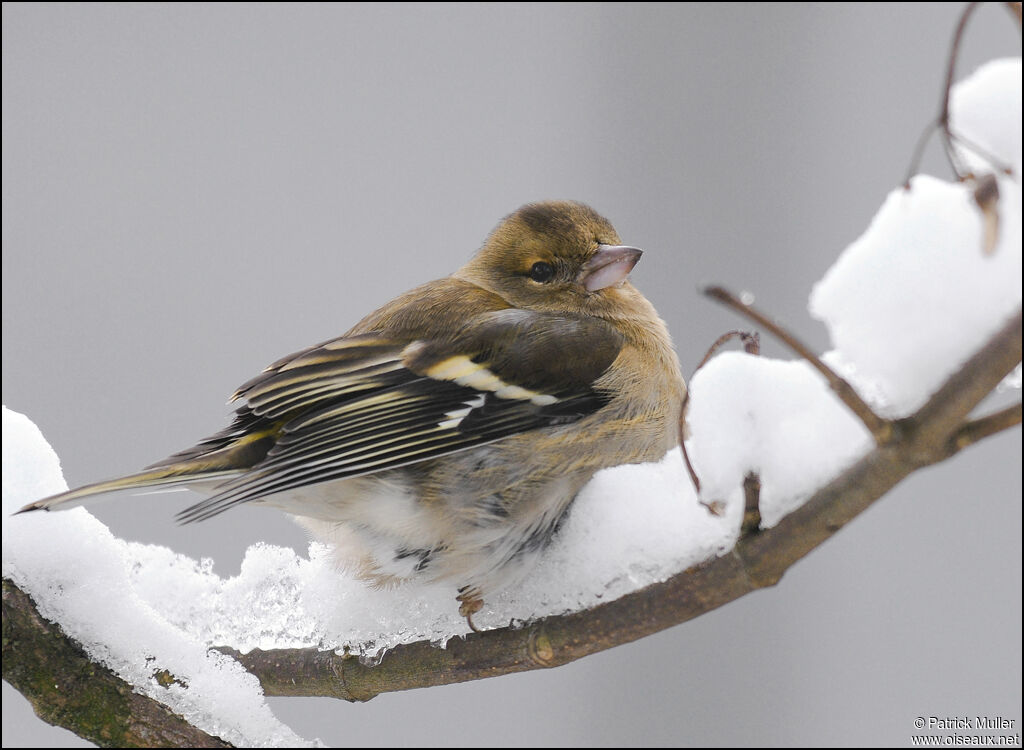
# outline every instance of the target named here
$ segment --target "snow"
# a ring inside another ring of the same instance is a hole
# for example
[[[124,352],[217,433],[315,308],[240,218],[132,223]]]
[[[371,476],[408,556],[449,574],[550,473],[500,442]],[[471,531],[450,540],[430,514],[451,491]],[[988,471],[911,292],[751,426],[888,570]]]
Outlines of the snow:
[[[149,644],[149,631],[175,629],[192,644],[230,645],[240,650],[313,647],[350,650],[373,661],[394,645],[427,639],[441,643],[469,629],[458,613],[453,585],[408,584],[394,589],[375,589],[339,571],[328,547],[312,542],[306,558],[289,549],[261,544],[249,548],[238,576],[222,579],[213,572],[212,560],[195,561],[164,547],[119,541],[83,507],[67,511],[9,517],[4,524],[4,573],[30,593],[63,590],[84,592],[65,608],[65,596],[52,603],[60,620],[87,618],[94,607],[93,589],[105,591],[102,611],[140,610],[143,614],[107,625],[117,642],[134,643],[138,653],[160,654],[160,643]],[[554,546],[523,584],[494,597],[474,619],[479,627],[498,627],[519,620],[585,608],[664,578],[730,548],[737,535],[738,515],[713,516],[697,502],[677,449],[658,464],[620,467],[600,473],[580,495]],[[65,488],[56,457],[32,423],[4,407],[4,514],[9,515],[28,501]],[[88,624],[78,640],[94,643],[105,664],[110,646],[100,643],[101,624]],[[192,684],[184,667],[161,663],[163,667]],[[147,681],[155,666],[143,666],[142,680]],[[88,556],[86,569],[78,558]]]
[[[913,178],[909,192],[900,187],[892,191],[865,233],[848,247],[811,293],[810,312],[827,326],[835,351],[833,357],[883,416],[900,417],[913,413],[974,351],[977,345],[999,329],[1021,305],[1021,60],[991,61],[952,91],[951,120],[955,131],[1014,168],[1013,176],[999,177],[1000,236],[993,253],[984,253],[982,217],[973,199],[973,183],[952,184],[923,174]],[[993,172],[993,166],[962,148],[978,174]]]
[[[195,561],[162,547],[122,542],[84,509],[10,517],[23,504],[65,488],[57,457],[28,418],[3,408],[3,574],[34,596],[45,616],[59,621],[96,659],[209,732],[241,745],[304,744],[270,714],[255,678],[207,646],[228,645],[238,648],[346,647],[372,661],[397,644],[429,639],[441,644],[468,631],[457,611],[451,585],[409,585],[393,590],[374,590],[335,569],[329,549],[314,542],[305,556],[265,544],[249,548],[238,576],[225,579],[213,574],[211,561]],[[599,473],[579,496],[556,540],[526,581],[486,602],[474,621],[483,629],[589,607],[670,576],[731,549],[738,536],[743,507],[742,481],[749,471],[760,475],[762,526],[771,527],[825,483],[871,449],[871,437],[806,362],[776,360],[726,352],[713,359],[692,379],[687,445],[704,490],[694,493],[677,448],[656,464],[620,467]],[[953,184],[922,175],[890,194],[864,235],[850,245],[812,292],[809,310],[827,325],[834,349],[825,356],[882,415],[909,415],[1021,305],[1020,165],[1021,161],[1021,64],[1018,58],[987,64],[953,91],[953,121],[956,131],[1014,167],[1013,175],[999,178],[1000,239],[993,253],[982,252],[983,226],[970,184]],[[189,686],[159,687],[152,675],[163,668]],[[969,161],[979,174],[990,167],[974,155]],[[1019,371],[1006,387],[1020,387]]]
[[[759,504],[763,527],[769,528],[801,504],[817,489],[872,447],[872,437],[863,425],[833,394],[823,377],[805,361],[783,361],[728,351],[714,358],[692,378],[688,423],[691,437],[688,443],[689,456],[700,479],[705,503],[725,502],[729,508],[743,509],[744,500],[742,486],[746,473],[757,473],[762,483]]]
[[[1021,308],[1021,59],[991,61],[951,91],[951,123],[956,134],[1015,170],[999,177],[999,234],[995,249],[986,253],[982,215],[973,197],[974,183],[949,183],[927,175],[916,175],[907,191],[901,186],[891,192],[863,235],[851,244],[812,291],[809,311],[826,324],[834,348],[822,358],[851,383],[880,416],[895,418],[912,414],[992,335]],[[822,377],[803,361],[785,362],[731,352],[717,356],[692,378],[688,449],[701,484],[704,502],[724,502],[730,509],[743,503],[742,482],[747,473],[756,472],[761,480],[760,508],[763,528],[771,528],[821,486],[868,451],[873,442],[865,429],[828,389]],[[978,176],[993,172],[993,165],[973,152],[966,159]],[[1019,371],[1004,381],[1003,388],[1021,387]]]
[[[130,583],[132,569],[170,552],[154,546],[144,551],[113,537],[107,528],[81,507],[55,514],[32,514],[10,517],[20,506],[40,496],[66,490],[58,458],[30,419],[3,407],[3,574],[32,596],[42,616],[58,622],[95,659],[111,669],[141,692],[166,704],[195,725],[234,744],[261,746],[312,746],[274,718],[264,700],[258,680],[233,660],[207,648],[207,644],[179,629],[160,616]],[[188,687],[175,683],[165,688],[158,685],[154,674],[165,669]],[[168,581],[162,590],[173,591],[173,582]]]
[[[960,136],[977,149],[964,148],[963,153],[970,168],[977,174],[993,172],[993,165],[985,158],[986,154],[995,156],[1011,168],[1018,185],[1022,171],[1021,155],[1022,151],[1021,131],[1022,109],[1022,71],[1020,58],[1008,58],[991,61],[981,66],[968,78],[956,85],[951,92],[950,105],[951,129],[954,134]]]

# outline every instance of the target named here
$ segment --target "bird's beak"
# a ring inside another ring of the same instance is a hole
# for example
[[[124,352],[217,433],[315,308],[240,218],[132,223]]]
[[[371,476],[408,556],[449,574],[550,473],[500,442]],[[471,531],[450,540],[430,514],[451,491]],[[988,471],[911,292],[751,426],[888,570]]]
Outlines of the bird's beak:
[[[587,290],[592,292],[612,286],[624,281],[642,255],[642,251],[636,247],[622,246],[598,245],[596,254],[588,261],[583,266],[578,280]]]

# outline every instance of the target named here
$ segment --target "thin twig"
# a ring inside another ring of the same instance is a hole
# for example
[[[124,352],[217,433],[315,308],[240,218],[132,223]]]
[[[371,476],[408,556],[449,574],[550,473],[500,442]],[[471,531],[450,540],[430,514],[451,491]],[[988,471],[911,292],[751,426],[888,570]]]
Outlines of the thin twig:
[[[1019,29],[1020,30],[1022,22],[1022,2],[1006,2],[1004,4],[1016,21]]]
[[[830,387],[850,410],[858,417],[873,436],[878,445],[884,445],[892,436],[892,422],[879,417],[848,382],[836,373],[806,346],[778,324],[722,287],[712,286],[703,290],[706,295],[722,303],[766,329],[806,360],[825,377]]]
[[[721,335],[709,348],[702,360],[695,369],[694,374],[702,368],[712,358],[719,348],[733,338],[738,338],[740,339],[746,353],[758,356],[760,353],[760,338],[758,332],[749,332],[734,330]]]
[[[938,126],[938,121],[931,121],[923,129],[915,145],[910,163],[904,178],[903,185],[904,190],[910,190],[910,182],[912,178],[918,171],[925,147]]]
[[[693,466],[686,447],[685,440],[686,427],[685,418],[685,408],[688,401],[688,394],[684,401],[683,408],[680,419],[679,440],[680,447],[685,466],[696,494],[699,498],[701,491],[701,484],[698,476]]]
[[[941,134],[943,141],[943,149],[955,175],[961,180],[971,177],[971,173],[965,167],[955,145],[962,144],[990,163],[997,170],[1009,175],[1013,170],[1003,161],[952,130],[950,124],[950,101],[960,47],[969,17],[983,3],[971,2],[966,6],[959,19],[948,56],[942,101],[938,117],[925,128],[916,145],[903,183],[905,189],[909,189],[911,177],[918,171],[925,146],[932,133],[938,130]],[[1004,3],[1014,17],[1020,28],[1021,18],[1021,3]]]
[[[743,483],[745,502],[743,519],[741,527],[741,532],[743,536],[759,532],[762,519],[759,506],[761,485],[760,477],[757,473],[751,472],[745,476]]]
[[[943,138],[944,149],[954,172],[960,179],[966,178],[967,174],[955,149],[949,126],[950,113],[949,106],[951,91],[954,82],[956,62],[958,58],[960,46],[968,20],[974,11],[980,6],[980,2],[971,2],[965,8],[957,24],[950,52],[947,61],[947,67],[942,104],[938,121],[938,125]]]
[[[980,145],[949,126],[949,130],[951,139],[960,145],[964,146],[988,163],[995,171],[1009,176],[1013,176],[1013,170],[1011,165],[985,147]]]
[[[728,332],[722,335],[711,345],[703,358],[694,371],[693,376],[707,363],[720,347],[733,338],[739,337],[743,343],[744,349],[748,354],[759,355],[760,351],[760,343],[759,334],[755,332],[751,333],[736,330]],[[699,497],[701,486],[700,482],[688,454],[685,443],[687,437],[686,418],[686,413],[690,395],[688,388],[682,399],[679,423],[679,443],[686,468],[696,492]]]
[[[963,449],[983,439],[1002,431],[1021,424],[1022,418],[1022,405],[1018,403],[1001,410],[966,423],[952,436],[950,443],[955,452]]]

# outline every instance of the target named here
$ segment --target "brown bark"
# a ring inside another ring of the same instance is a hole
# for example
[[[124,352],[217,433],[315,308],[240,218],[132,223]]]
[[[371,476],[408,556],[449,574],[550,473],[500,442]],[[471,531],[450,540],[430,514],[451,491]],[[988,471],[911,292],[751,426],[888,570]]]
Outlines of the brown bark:
[[[132,687],[108,669],[96,663],[56,625],[41,618],[30,597],[5,578],[2,584],[2,649],[3,677],[29,700],[38,716],[49,723],[61,726],[102,747],[233,747],[227,743],[198,729],[157,701],[134,692]]]

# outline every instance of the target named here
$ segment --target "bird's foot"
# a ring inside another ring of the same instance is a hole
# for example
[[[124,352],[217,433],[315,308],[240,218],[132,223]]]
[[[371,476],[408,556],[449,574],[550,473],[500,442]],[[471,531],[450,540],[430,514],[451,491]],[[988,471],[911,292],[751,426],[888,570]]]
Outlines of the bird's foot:
[[[479,611],[483,606],[483,600],[477,591],[469,589],[462,589],[456,599],[460,602],[459,613],[465,618],[470,629],[477,633],[481,632],[474,624],[472,620],[472,615]]]

